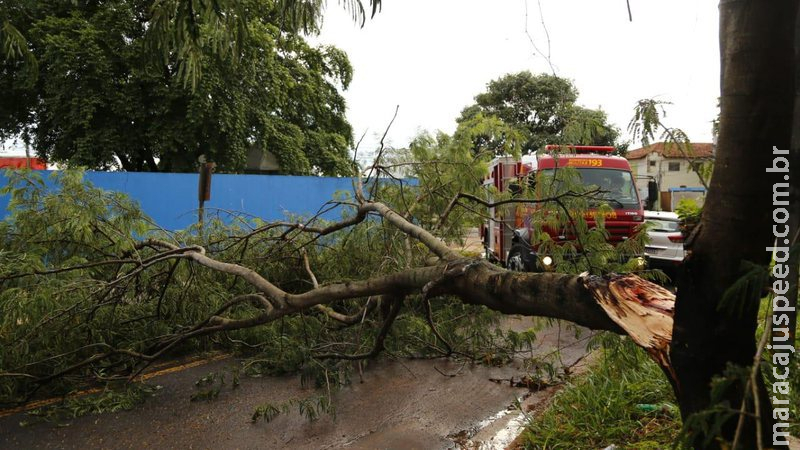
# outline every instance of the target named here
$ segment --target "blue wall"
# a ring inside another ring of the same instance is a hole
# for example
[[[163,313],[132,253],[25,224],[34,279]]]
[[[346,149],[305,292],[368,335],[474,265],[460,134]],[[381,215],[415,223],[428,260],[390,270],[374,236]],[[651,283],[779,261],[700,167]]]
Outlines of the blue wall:
[[[268,221],[285,219],[287,214],[312,216],[339,191],[352,192],[352,179],[343,178],[263,175],[214,174],[212,178],[211,199],[204,204],[208,215],[218,209],[249,214]],[[130,172],[85,172],[85,179],[101,189],[123,192],[139,202],[144,212],[152,218],[162,227],[169,230],[176,230],[185,228],[197,220],[198,196],[198,174]],[[7,215],[8,196],[0,195],[0,219]],[[338,220],[342,215],[338,208],[322,216],[330,220]],[[7,179],[0,170],[0,186],[6,186]],[[41,171],[46,180],[52,171]]]

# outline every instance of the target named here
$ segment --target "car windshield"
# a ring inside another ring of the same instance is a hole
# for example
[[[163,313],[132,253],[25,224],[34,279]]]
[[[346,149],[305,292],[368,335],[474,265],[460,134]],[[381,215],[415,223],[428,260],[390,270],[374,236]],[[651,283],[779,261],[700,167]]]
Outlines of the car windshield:
[[[647,223],[651,224],[650,231],[671,232],[680,231],[679,223],[675,221],[659,219],[647,219]]]
[[[637,190],[631,174],[629,171],[615,169],[595,168],[572,168],[580,178],[580,183],[590,189],[599,189],[601,197],[611,201],[609,205],[613,208],[639,208],[639,200]],[[541,175],[552,177],[554,173],[554,169],[546,169],[541,171]]]

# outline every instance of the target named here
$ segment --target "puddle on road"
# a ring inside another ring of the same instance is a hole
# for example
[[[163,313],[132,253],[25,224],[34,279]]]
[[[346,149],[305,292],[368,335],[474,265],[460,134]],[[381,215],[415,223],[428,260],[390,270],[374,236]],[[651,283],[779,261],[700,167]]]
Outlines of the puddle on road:
[[[482,450],[503,450],[509,447],[524,430],[530,418],[537,415],[547,408],[554,395],[564,387],[565,383],[558,383],[539,388],[532,388],[507,407],[481,421],[476,425],[466,430],[448,436],[457,449]]]
[[[512,443],[523,430],[526,423],[526,416],[518,410],[517,405],[521,404],[531,395],[529,393],[510,406],[483,420],[473,427],[448,436],[458,448],[474,450],[502,450]],[[490,435],[489,440],[474,439],[478,434],[485,439],[484,435]]]

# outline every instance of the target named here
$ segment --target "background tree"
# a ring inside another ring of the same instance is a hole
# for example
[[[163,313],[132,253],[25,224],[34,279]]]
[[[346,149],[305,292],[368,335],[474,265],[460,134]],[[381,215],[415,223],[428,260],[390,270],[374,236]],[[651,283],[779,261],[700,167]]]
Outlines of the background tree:
[[[254,147],[274,152],[284,173],[341,175],[352,173],[347,151],[352,143],[352,130],[345,118],[345,104],[339,90],[348,87],[353,71],[344,53],[332,47],[311,48],[294,29],[283,27],[279,5],[263,0],[243,1],[237,6],[247,12],[246,29],[227,52],[218,51],[213,43],[225,40],[213,17],[195,14],[197,39],[206,44],[194,57],[182,60],[180,51],[153,52],[153,31],[166,19],[152,13],[153,1],[118,0],[110,2],[23,2],[10,11],[15,14],[10,20],[25,38],[29,53],[36,61],[37,71],[26,58],[7,58],[1,62],[0,81],[11,101],[0,106],[0,130],[4,135],[28,134],[37,152],[48,160],[101,169],[192,171],[200,154],[217,163],[221,170],[234,171],[243,169],[248,149]],[[186,64],[203,74],[187,83]]]
[[[554,75],[544,74],[534,75],[527,71],[514,74],[507,74],[489,83],[486,92],[476,95],[474,104],[465,108],[457,120],[460,128],[475,128],[476,123],[485,120],[499,120],[522,135],[521,151],[527,154],[548,144],[616,145],[619,130],[607,122],[606,114],[601,110],[592,110],[576,105],[578,91],[571,81]],[[490,147],[497,155],[505,152],[507,132],[500,135],[472,133],[475,147],[479,148]]]
[[[487,116],[482,112],[478,112],[468,118],[461,120],[452,138],[461,145],[471,148],[473,155],[484,159],[488,155],[492,156],[501,154],[514,155],[520,155],[528,137],[525,132],[495,116]]]

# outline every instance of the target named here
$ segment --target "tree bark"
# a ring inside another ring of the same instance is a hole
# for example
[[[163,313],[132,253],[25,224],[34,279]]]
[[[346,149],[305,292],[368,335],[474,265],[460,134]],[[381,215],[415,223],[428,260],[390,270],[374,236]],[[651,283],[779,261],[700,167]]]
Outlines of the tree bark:
[[[745,391],[744,383],[736,383],[714,404],[709,396],[712,377],[723,376],[727,365],[751,366],[756,350],[755,335],[760,294],[740,295],[723,306],[722,301],[727,289],[743,275],[743,260],[766,266],[771,258],[766,249],[772,245],[772,184],[783,180],[764,171],[772,165],[773,147],[789,149],[792,128],[794,81],[794,31],[798,2],[793,0],[768,2],[723,0],[720,4],[721,96],[720,130],[715,167],[699,231],[691,243],[690,252],[679,278],[671,356],[677,377],[677,396],[685,422],[692,415],[728,400],[734,409],[741,404]],[[759,415],[764,442],[771,445],[772,419],[769,399],[761,382]],[[756,422],[748,416],[745,425],[741,448],[757,448]],[[738,416],[733,416],[723,425],[723,438],[733,441]],[[694,446],[715,448],[721,445],[715,439],[708,442],[699,430],[694,436]]]
[[[800,231],[800,185],[797,181],[800,177],[800,10],[795,21],[795,53],[794,57],[795,65],[795,82],[794,115],[790,159],[790,177],[794,182],[790,184],[790,205],[789,234],[795,246],[800,242],[798,235]],[[798,278],[800,274],[800,255],[796,252],[791,255],[789,266],[789,272],[788,277],[790,284],[786,297],[790,301],[790,305],[795,307],[794,313],[789,313],[790,321],[788,325],[790,332],[790,341],[794,342],[796,338],[797,320]]]

